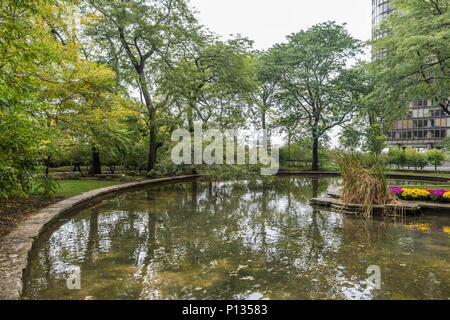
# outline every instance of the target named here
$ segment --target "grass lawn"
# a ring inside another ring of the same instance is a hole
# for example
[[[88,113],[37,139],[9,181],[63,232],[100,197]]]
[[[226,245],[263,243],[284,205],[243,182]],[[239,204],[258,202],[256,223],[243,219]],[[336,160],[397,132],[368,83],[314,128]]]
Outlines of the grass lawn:
[[[29,216],[41,209],[63,199],[67,198],[89,191],[113,185],[126,183],[121,181],[110,181],[88,180],[57,180],[60,186],[54,198],[50,199],[43,199],[35,195],[31,195],[25,198],[21,197],[11,197],[8,199],[0,199],[0,236],[1,236],[10,232],[22,221]]]
[[[88,180],[58,180],[59,185],[60,187],[56,193],[56,197],[60,197],[67,198],[89,191],[109,186],[126,183],[121,181],[110,181]]]

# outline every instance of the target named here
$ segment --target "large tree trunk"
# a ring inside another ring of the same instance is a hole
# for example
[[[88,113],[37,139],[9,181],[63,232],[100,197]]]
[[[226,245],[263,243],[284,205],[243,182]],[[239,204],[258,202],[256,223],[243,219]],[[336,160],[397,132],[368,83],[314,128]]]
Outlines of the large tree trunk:
[[[137,68],[139,76],[139,80],[142,92],[147,109],[148,114],[149,126],[149,152],[148,157],[147,172],[150,172],[154,168],[156,163],[157,141],[156,128],[154,124],[155,115],[155,111],[154,106],[152,102],[144,73],[144,68],[142,64],[139,68]]]
[[[291,156],[291,134],[292,133],[288,132],[288,167],[291,167],[291,162],[292,164],[291,159],[292,161]]]
[[[318,138],[313,138],[313,153],[312,170],[315,171],[319,171],[319,162],[318,151],[318,147],[319,141],[318,143]]]
[[[99,152],[97,148],[93,147],[92,150],[92,171],[94,175],[101,174],[101,167],[100,156]]]
[[[156,153],[157,149],[156,144],[157,146],[156,137],[156,132],[155,128],[151,123],[150,125],[149,148],[148,163],[147,168],[147,172],[151,171],[155,166],[156,164]]]

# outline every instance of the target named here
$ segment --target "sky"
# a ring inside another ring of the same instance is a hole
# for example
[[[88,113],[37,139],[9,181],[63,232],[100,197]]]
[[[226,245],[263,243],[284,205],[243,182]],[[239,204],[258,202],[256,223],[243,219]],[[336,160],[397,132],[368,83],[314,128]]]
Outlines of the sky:
[[[346,22],[348,31],[357,39],[365,41],[371,39],[371,0],[190,0],[191,5],[199,12],[197,16],[200,22],[214,32],[226,39],[232,34],[240,34],[254,41],[254,48],[261,50],[271,48],[275,43],[285,42],[286,36],[292,33],[307,29],[315,24],[331,20],[341,24]],[[335,129],[330,135],[332,147],[337,146],[339,129]],[[370,55],[368,49],[363,59],[370,60]]]
[[[240,0],[190,0],[191,5],[197,9],[200,22],[211,30],[226,38],[231,34],[240,34],[255,41],[254,48],[259,49],[268,49],[276,43],[284,42],[286,35],[308,28],[315,24],[330,20],[340,23],[347,23],[348,30],[355,37],[361,40],[369,40],[371,36],[371,0]]]

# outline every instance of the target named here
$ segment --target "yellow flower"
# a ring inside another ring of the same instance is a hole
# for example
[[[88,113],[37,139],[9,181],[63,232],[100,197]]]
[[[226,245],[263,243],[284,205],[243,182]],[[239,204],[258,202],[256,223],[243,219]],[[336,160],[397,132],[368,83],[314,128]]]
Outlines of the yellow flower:
[[[404,224],[404,228],[408,229],[409,230],[414,230],[425,231],[429,231],[430,229],[430,224],[423,224],[417,223],[419,224],[405,225]]]
[[[446,233],[450,234],[450,227],[446,226],[443,226],[443,231]]]
[[[450,191],[445,193],[444,192],[443,197],[450,200]]]
[[[430,196],[430,192],[420,189],[404,189],[402,193],[403,198],[404,197],[408,197],[408,196],[413,198],[426,197]]]

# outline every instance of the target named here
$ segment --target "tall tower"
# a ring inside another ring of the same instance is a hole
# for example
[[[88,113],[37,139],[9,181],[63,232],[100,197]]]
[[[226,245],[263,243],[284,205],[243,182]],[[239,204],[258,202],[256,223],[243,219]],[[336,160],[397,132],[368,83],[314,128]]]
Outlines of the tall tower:
[[[372,34],[375,38],[374,30],[375,32],[375,27],[379,22],[390,14],[393,10],[392,11],[392,6],[389,2],[388,0],[372,0]]]
[[[429,149],[445,138],[450,136],[450,117],[446,115],[440,107],[432,108],[432,101],[424,99],[419,99],[411,102],[411,108],[409,113],[403,120],[395,121],[393,130],[388,135],[387,144],[393,146],[402,146],[400,147],[412,146],[421,149]],[[373,40],[380,36],[375,33],[375,26],[383,19],[393,12],[392,5],[386,0],[372,0],[372,34]]]

